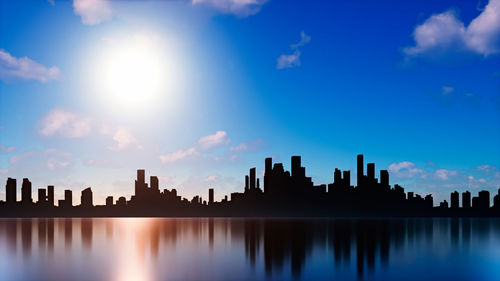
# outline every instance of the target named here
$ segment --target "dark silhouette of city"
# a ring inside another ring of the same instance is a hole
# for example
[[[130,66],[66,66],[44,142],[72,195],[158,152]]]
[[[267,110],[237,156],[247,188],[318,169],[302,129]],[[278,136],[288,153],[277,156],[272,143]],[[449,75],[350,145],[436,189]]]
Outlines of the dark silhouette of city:
[[[460,207],[460,195],[456,190],[450,194],[450,205],[446,199],[435,207],[432,195],[422,196],[413,192],[405,192],[404,188],[397,184],[391,187],[388,170],[380,170],[379,179],[375,178],[375,163],[368,163],[365,170],[363,155],[357,157],[357,186],[352,186],[350,171],[334,170],[333,183],[314,185],[312,178],[306,176],[305,167],[301,167],[301,156],[291,156],[291,172],[286,171],[282,163],[272,163],[272,158],[265,158],[265,170],[263,178],[263,190],[260,186],[260,179],[256,175],[256,168],[251,168],[245,178],[244,192],[233,192],[220,201],[214,201],[214,188],[208,188],[208,202],[198,195],[189,200],[180,196],[175,189],[161,191],[158,177],[151,175],[149,185],[146,181],[145,170],[138,169],[134,195],[128,200],[124,197],[120,197],[115,201],[113,196],[107,196],[105,205],[93,205],[93,193],[90,187],[85,189],[81,193],[80,205],[74,206],[72,190],[65,190],[64,197],[55,206],[54,186],[38,189],[38,201],[34,203],[32,197],[32,184],[27,177],[23,179],[21,189],[21,201],[17,201],[17,180],[9,177],[6,184],[6,201],[0,201],[0,216],[7,217],[182,217],[204,216],[211,217],[388,217],[500,217],[500,189],[493,199],[493,205],[490,204],[490,192],[483,190],[473,197],[469,190],[462,193],[462,203]]]

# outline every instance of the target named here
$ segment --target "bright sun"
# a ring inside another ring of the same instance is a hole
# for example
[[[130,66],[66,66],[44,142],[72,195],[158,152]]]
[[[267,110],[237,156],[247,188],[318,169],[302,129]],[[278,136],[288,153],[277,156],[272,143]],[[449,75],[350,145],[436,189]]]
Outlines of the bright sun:
[[[173,82],[171,72],[165,56],[165,51],[160,48],[158,40],[154,38],[137,36],[131,39],[119,41],[113,41],[107,42],[108,47],[103,51],[97,71],[97,75],[99,94],[108,101],[106,102],[119,106],[128,110],[146,108],[156,103],[171,91],[171,87]]]

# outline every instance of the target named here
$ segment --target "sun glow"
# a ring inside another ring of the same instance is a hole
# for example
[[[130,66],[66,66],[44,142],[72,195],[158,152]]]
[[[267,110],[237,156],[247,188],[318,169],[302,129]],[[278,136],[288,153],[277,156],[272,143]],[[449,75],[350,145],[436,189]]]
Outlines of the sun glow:
[[[100,97],[105,99],[108,104],[116,105],[123,109],[131,110],[135,109],[148,110],[152,106],[172,93],[175,80],[174,61],[167,55],[169,51],[162,47],[162,42],[157,37],[145,36],[136,36],[125,40],[115,40],[109,39],[105,40],[106,49],[101,50],[101,54],[96,72],[97,88]]]

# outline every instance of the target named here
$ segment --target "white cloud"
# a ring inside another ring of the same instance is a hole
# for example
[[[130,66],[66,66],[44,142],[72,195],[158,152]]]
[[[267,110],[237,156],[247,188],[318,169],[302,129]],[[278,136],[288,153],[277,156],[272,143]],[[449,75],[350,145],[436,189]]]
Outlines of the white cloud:
[[[133,135],[130,129],[129,128],[122,126],[118,126],[114,131],[112,139],[117,143],[115,144],[117,145],[108,147],[109,149],[114,150],[121,150],[133,145],[139,150],[143,149],[143,147]]]
[[[53,109],[44,117],[41,123],[41,128],[39,131],[39,133],[45,136],[50,136],[56,134],[58,134],[64,137],[73,138],[78,138],[83,137],[89,135],[92,126],[90,118],[81,117],[73,113],[65,111],[58,109]]]
[[[206,4],[211,6],[223,13],[229,13],[234,14],[241,17],[244,17],[258,13],[260,10],[262,5],[266,3],[269,0],[193,0],[191,1],[194,5],[199,4]]]
[[[207,150],[220,146],[227,145],[230,143],[230,139],[227,138],[227,133],[224,131],[217,131],[215,134],[202,137],[198,140],[198,145],[201,150]]]
[[[193,147],[187,149],[186,150],[180,149],[174,152],[159,156],[162,163],[165,164],[172,163],[182,159],[184,159],[190,156],[197,155],[199,155],[199,152]]]
[[[300,52],[299,50],[295,50],[293,54],[287,55],[283,54],[278,57],[277,62],[277,69],[291,68],[296,67],[301,65],[300,58]]]
[[[46,0],[53,6],[55,6],[55,0]]]
[[[108,0],[73,0],[73,4],[74,14],[81,16],[82,24],[93,25],[98,24],[104,21],[112,18],[112,11],[110,3]]]
[[[455,170],[439,169],[434,172],[435,177],[441,180],[449,180],[450,178],[458,175],[458,171]]]
[[[462,22],[454,11],[450,10],[440,14],[433,15],[424,22],[416,27],[413,33],[415,44],[414,46],[404,48],[403,51],[407,56],[430,55],[453,51],[467,51],[485,56],[500,53],[500,0],[491,0],[479,16],[472,20],[468,26]]]
[[[388,171],[397,178],[412,178],[425,172],[421,169],[417,168],[415,164],[412,162],[407,161],[403,161],[398,163],[393,163],[388,166]]]
[[[307,35],[303,30],[301,33],[301,39],[297,44],[293,44],[289,46],[295,51],[291,54],[283,54],[278,57],[277,62],[276,68],[279,69],[291,68],[296,67],[301,65],[300,57],[301,53],[299,49],[299,47],[301,47],[305,45],[310,42],[311,38],[311,37]]]
[[[231,141],[227,136],[227,132],[223,131],[218,131],[214,134],[201,137],[196,143],[196,144],[187,149],[180,149],[174,152],[158,156],[163,164],[167,164],[193,156],[200,156],[202,151],[208,151],[214,148],[221,146],[229,145]]]
[[[13,56],[5,50],[0,49],[0,79],[6,82],[13,80],[19,79],[24,80],[36,80],[40,82],[44,83],[60,78],[61,74],[59,68],[55,66],[47,67],[38,63],[27,57],[17,58]]]
[[[309,35],[305,34],[305,32],[303,31],[301,31],[301,38],[300,42],[296,44],[292,44],[290,47],[293,49],[298,49],[296,48],[301,47],[305,45],[310,42],[311,38]]]
[[[9,171],[21,171],[25,173],[44,170],[57,170],[70,167],[73,163],[72,154],[58,151],[58,150],[51,148],[42,151],[36,150],[31,150],[23,152],[23,153],[11,156],[9,160]]]
[[[230,147],[229,150],[231,152],[239,153],[248,152],[254,151],[258,149],[263,145],[264,141],[262,139],[258,139],[256,140],[245,142],[243,142],[235,146]]]
[[[207,176],[204,180],[206,182],[213,182],[217,181],[220,177],[221,176],[217,174],[215,175],[211,175]]]

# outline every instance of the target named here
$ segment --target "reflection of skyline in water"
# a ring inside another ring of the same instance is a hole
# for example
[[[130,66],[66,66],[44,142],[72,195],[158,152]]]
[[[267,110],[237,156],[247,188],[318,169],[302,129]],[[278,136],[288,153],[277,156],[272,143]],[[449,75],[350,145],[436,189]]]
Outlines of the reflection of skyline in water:
[[[492,255],[499,259],[500,220],[484,219],[410,219],[406,220],[344,219],[221,219],[214,218],[200,219],[157,219],[153,218],[109,219],[6,219],[0,220],[0,263],[13,268],[2,280],[23,279],[64,280],[70,279],[85,280],[103,280],[210,279],[214,280],[253,279],[295,279],[308,278],[323,279],[336,278],[358,280],[384,279],[388,276],[393,280],[410,276],[423,276],[418,267],[437,268],[433,274],[446,276],[432,262],[446,261],[462,263],[453,276],[460,280],[466,280],[468,271],[485,264],[474,263],[470,253]],[[485,275],[477,280],[496,280]]]

